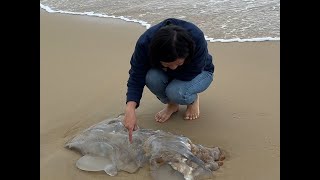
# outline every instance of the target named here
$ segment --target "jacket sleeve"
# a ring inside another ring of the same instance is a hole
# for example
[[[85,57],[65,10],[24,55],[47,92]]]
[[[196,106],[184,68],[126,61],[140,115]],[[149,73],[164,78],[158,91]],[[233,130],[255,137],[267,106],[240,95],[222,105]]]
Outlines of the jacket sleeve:
[[[140,102],[145,84],[145,77],[149,68],[148,69],[148,64],[147,57],[148,59],[147,53],[147,49],[145,45],[140,41],[138,40],[133,54],[132,55],[130,62],[131,67],[129,71],[129,78],[127,82],[127,91],[126,96],[127,96],[126,100],[126,104],[129,101],[133,101],[137,103],[136,109],[137,108],[138,108],[140,104]]]

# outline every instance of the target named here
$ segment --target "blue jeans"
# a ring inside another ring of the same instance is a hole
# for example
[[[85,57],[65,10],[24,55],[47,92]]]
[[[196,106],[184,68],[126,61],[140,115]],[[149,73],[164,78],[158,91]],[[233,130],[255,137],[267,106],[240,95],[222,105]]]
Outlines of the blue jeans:
[[[182,105],[188,105],[193,103],[196,99],[198,93],[202,92],[207,89],[213,80],[213,76],[212,72],[204,71],[198,75],[190,81],[183,81],[175,79],[170,79],[162,69],[151,68],[147,73],[146,78],[146,85],[150,90],[161,102],[165,104],[169,103],[174,103]]]

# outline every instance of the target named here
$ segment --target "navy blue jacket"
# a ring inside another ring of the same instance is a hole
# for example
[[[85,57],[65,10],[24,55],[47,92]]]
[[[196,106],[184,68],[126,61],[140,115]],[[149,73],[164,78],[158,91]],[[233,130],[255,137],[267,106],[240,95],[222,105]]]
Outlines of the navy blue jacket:
[[[207,71],[214,72],[214,66],[212,62],[212,56],[208,53],[207,42],[204,37],[203,33],[198,27],[191,23],[186,21],[172,18],[169,18],[154,26],[153,26],[147,30],[141,35],[136,44],[135,49],[130,61],[131,67],[129,71],[129,78],[127,84],[127,97],[126,102],[133,101],[137,103],[136,109],[139,106],[145,84],[145,78],[148,71],[151,67],[150,62],[148,55],[148,48],[151,40],[155,33],[162,27],[166,25],[169,20],[173,24],[184,28],[192,34],[192,37],[195,42],[195,51],[194,56],[189,64],[184,64],[176,69],[174,70],[167,69],[166,73],[170,77],[184,81],[189,81],[191,80],[203,71]]]

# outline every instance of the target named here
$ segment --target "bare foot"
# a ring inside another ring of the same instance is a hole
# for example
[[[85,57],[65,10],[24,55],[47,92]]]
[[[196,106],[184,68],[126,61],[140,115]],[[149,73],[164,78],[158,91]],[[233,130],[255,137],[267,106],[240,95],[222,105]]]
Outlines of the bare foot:
[[[179,110],[179,105],[174,103],[169,103],[166,107],[155,115],[155,120],[158,122],[162,122],[160,123],[167,121],[171,116],[171,115]]]
[[[200,115],[199,102],[199,95],[197,95],[197,97],[195,101],[191,104],[187,106],[187,108],[184,119],[189,120],[197,119]]]

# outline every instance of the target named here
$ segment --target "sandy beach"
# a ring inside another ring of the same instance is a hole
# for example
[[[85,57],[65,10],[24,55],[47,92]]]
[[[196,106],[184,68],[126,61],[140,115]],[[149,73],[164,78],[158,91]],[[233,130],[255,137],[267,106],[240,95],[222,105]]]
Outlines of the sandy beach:
[[[136,42],[139,37],[146,29],[138,24],[115,19],[50,13],[40,10],[40,134],[40,178],[44,180],[59,179],[95,180],[102,179],[151,179],[148,167],[143,168],[134,174],[123,172],[112,178],[103,172],[87,172],[77,169],[75,163],[81,155],[64,147],[65,142],[86,128],[107,118],[114,117],[124,112],[125,103],[126,83],[128,78],[129,62]],[[165,106],[145,87],[141,104],[137,111],[138,125],[143,128],[160,129],[189,137],[195,143],[202,144],[208,146],[217,146],[226,150],[229,155],[220,169],[214,173],[214,180],[275,180],[280,179],[280,41],[267,41],[265,42],[226,43],[209,43],[209,51],[213,55],[216,68],[212,85],[205,92],[200,94],[200,118],[192,121],[185,121],[182,117],[186,106],[180,106],[180,111],[172,116],[170,120],[162,124],[155,122],[154,115]]]

